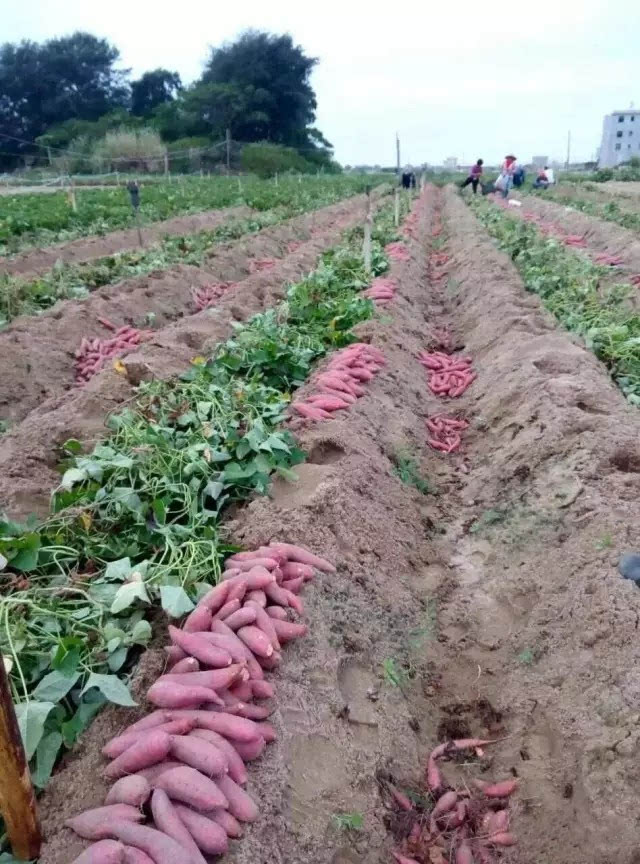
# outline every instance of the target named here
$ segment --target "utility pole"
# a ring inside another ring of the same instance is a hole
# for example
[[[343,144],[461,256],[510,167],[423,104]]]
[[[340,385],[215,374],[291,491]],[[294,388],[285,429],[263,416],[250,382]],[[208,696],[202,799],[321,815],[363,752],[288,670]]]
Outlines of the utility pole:
[[[396,156],[397,172],[398,178],[400,175],[400,141],[398,133],[396,133]]]
[[[231,149],[231,133],[230,128],[226,128],[226,163],[227,173],[230,174]]]
[[[565,166],[568,171],[570,163],[571,147],[571,130],[568,131],[567,146],[567,153],[566,164]]]

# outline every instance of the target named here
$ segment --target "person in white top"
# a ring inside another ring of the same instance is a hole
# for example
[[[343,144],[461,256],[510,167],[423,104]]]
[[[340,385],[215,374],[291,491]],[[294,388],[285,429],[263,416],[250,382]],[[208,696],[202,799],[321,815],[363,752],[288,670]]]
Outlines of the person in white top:
[[[552,185],[555,183],[554,175],[554,171],[553,169],[546,166],[545,167],[545,173],[549,184]]]

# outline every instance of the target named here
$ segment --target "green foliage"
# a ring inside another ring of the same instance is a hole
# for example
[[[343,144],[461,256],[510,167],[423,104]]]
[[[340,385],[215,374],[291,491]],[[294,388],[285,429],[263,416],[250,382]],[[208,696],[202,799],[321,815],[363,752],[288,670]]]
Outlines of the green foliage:
[[[417,490],[423,494],[428,494],[434,491],[429,482],[429,481],[422,477],[418,464],[414,458],[407,451],[400,451],[394,455],[394,472],[404,484],[414,486]]]
[[[629,302],[633,287],[625,284],[601,285],[601,277],[610,275],[608,269],[595,264],[585,257],[569,250],[556,240],[542,236],[534,226],[509,216],[486,202],[477,201],[470,204],[498,245],[511,256],[528,290],[538,294],[545,305],[567,329],[579,335],[585,343],[606,366],[630,403],[640,406],[640,316]]]
[[[342,831],[361,831],[364,827],[364,815],[359,812],[355,811],[353,812],[337,813],[333,814],[333,821],[336,828]]]
[[[174,100],[182,89],[182,84],[179,74],[162,68],[158,68],[145,73],[137,80],[131,83],[131,113],[137,116],[148,117],[157,106]]]
[[[241,164],[244,171],[255,174],[263,178],[270,177],[277,173],[282,174],[286,172],[296,172],[303,173],[316,170],[314,166],[303,158],[295,149],[265,142],[244,145],[241,155]]]
[[[102,171],[122,170],[122,171],[134,169],[150,171],[164,163],[166,149],[157,131],[147,128],[132,130],[122,128],[107,133],[104,138],[96,143],[93,148],[92,157],[94,164]]]
[[[198,358],[179,380],[149,382],[141,385],[136,402],[109,419],[110,437],[85,454],[76,439],[65,442],[60,484],[53,492],[51,514],[42,524],[0,521],[0,651],[11,667],[9,681],[37,784],[44,786],[60,751],[73,743],[105,701],[133,705],[126,681],[138,654],[151,637],[154,612],[160,606],[170,618],[183,616],[207,587],[219,579],[221,563],[229,549],[220,535],[220,521],[227,508],[266,492],[273,475],[291,479],[304,456],[281,423],[293,390],[307,378],[314,363],[330,350],[352,342],[351,327],[373,315],[373,305],[358,295],[366,281],[359,239],[350,233],[339,246],[325,253],[317,270],[289,288],[285,302],[236,327],[233,336],[206,360]],[[373,253],[376,274],[388,267],[381,247],[395,235],[379,232]]]

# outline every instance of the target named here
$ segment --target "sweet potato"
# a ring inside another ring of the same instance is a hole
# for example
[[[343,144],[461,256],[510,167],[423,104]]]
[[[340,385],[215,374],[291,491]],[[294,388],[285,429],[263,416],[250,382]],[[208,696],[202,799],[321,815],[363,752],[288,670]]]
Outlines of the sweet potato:
[[[117,781],[110,789],[105,800],[105,805],[116,804],[126,804],[133,807],[141,808],[151,794],[151,787],[148,781],[144,777],[134,774],[123,777]]]
[[[111,827],[113,823],[121,821],[140,822],[144,817],[139,808],[130,805],[117,803],[88,810],[65,821],[65,826],[70,828],[80,837],[90,840],[102,840],[111,837]]]
[[[167,662],[170,667],[174,665],[188,656],[183,650],[178,647],[174,645],[166,646],[165,645],[164,650],[167,655]]]
[[[208,777],[218,776],[228,771],[228,758],[222,750],[209,742],[195,737],[187,736],[172,736],[171,756],[184,764],[196,769]]]
[[[148,730],[168,722],[169,719],[166,712],[161,710],[157,710],[146,715],[141,719],[126,727],[121,734],[125,734],[131,732],[135,732],[143,730]]]
[[[196,812],[180,804],[176,804],[175,809],[179,818],[200,850],[207,855],[216,855],[225,853],[228,848],[227,831],[210,817]],[[211,815],[220,811],[211,811]]]
[[[336,567],[325,559],[315,555],[307,550],[294,544],[282,543],[271,544],[275,550],[280,552],[288,558],[286,560],[308,565],[316,569],[326,573],[336,573]]]
[[[251,600],[257,603],[263,608],[265,608],[267,603],[267,597],[264,590],[257,589],[249,592],[246,596],[246,601]],[[275,585],[275,579],[274,582]]]
[[[260,735],[265,739],[266,743],[270,743],[276,740],[277,736],[274,727],[270,723],[266,722],[259,722],[254,724],[254,726],[257,730],[259,735]]]
[[[227,756],[228,771],[229,775],[236,783],[243,784],[247,782],[248,776],[243,760],[232,743],[221,735],[208,729],[194,729],[188,736],[203,740],[220,749]]]
[[[168,755],[171,744],[171,736],[165,732],[153,729],[140,740],[134,743],[105,768],[105,776],[111,779],[117,779],[127,774],[134,773],[162,761]]]
[[[263,678],[262,670],[255,657],[251,651],[232,629],[228,627],[225,622],[214,620],[212,623],[213,632],[209,635],[212,640],[213,644],[220,644],[219,637],[224,637],[225,642],[222,646],[232,654],[234,661],[239,662],[246,662],[251,678]]]
[[[248,680],[248,672],[244,663],[236,663],[226,668],[175,675],[171,673],[162,676],[157,681],[167,681],[187,687],[195,686],[207,688],[213,690],[227,689],[237,681]]]
[[[279,651],[280,645],[275,627],[273,621],[262,606],[255,601],[249,600],[246,607],[255,609],[256,615],[256,627],[260,629],[268,638],[271,643],[274,650]],[[239,631],[238,635],[242,638]]]
[[[287,610],[282,607],[277,605],[270,605],[272,606],[267,606],[265,610],[270,617],[283,621],[289,621]]]
[[[245,742],[233,741],[232,743],[234,748],[243,761],[243,762],[252,761],[258,758],[263,752],[266,746],[266,740],[261,736],[249,742]],[[232,778],[238,782],[236,778]]]
[[[200,665],[196,659],[191,657],[187,657],[178,661],[176,664],[172,666],[170,670],[172,674],[179,674],[199,671]]]
[[[240,627],[255,623],[256,617],[256,611],[246,604],[245,606],[225,618],[224,620],[227,626],[235,631]]]
[[[194,657],[204,664],[215,668],[229,666],[232,662],[231,656],[226,652],[213,646],[198,634],[186,633],[169,624],[169,634],[173,643],[184,650],[189,655]]]
[[[229,585],[227,581],[222,581],[208,592],[200,601],[199,606],[204,605],[213,614],[218,611],[218,609],[222,607],[226,601],[229,589]]]
[[[248,683],[252,691],[253,697],[257,699],[262,699],[273,698],[275,694],[275,691],[272,685],[266,681],[262,680],[253,680]]]
[[[155,826],[166,835],[173,838],[191,857],[193,864],[206,864],[198,846],[173,805],[165,791],[161,789],[154,789],[151,801],[151,809]]]
[[[148,730],[137,730],[139,731],[128,732],[116,737],[107,743],[102,749],[102,754],[108,758],[113,759],[118,757],[133,744],[142,739],[148,734]],[[185,719],[175,721],[167,722],[153,728],[159,731],[163,731],[169,734],[186,734],[194,726],[193,722]]]
[[[225,566],[225,570],[234,569],[238,569],[242,572],[249,571],[257,567],[260,567],[270,571],[274,570],[278,565],[278,561],[272,558],[262,557],[257,557],[246,560],[238,561],[234,561],[231,566]]]
[[[157,864],[176,864],[176,862],[183,862],[191,864],[191,856],[172,838],[160,831],[148,827],[125,822],[117,822],[112,825],[111,832],[112,836],[124,843],[135,847],[143,851]]]
[[[302,577],[307,581],[311,580],[314,574],[313,567],[307,564],[303,564],[292,561],[288,561],[282,566],[283,578],[285,580],[290,580]]]
[[[242,827],[238,820],[228,811],[220,808],[213,811],[209,811],[205,817],[210,819],[222,827],[230,838],[238,838],[242,836]]]
[[[210,688],[194,685],[184,685],[168,679],[165,675],[152,685],[147,692],[147,699],[156,706],[169,709],[186,708],[195,708],[203,704],[211,702],[215,704],[221,704],[220,697]],[[206,673],[186,673],[200,675]]]
[[[209,629],[211,621],[212,614],[209,608],[203,604],[199,604],[189,615],[186,619],[183,625],[184,632],[197,632]]]
[[[215,615],[214,618],[220,620],[224,620],[230,615],[238,611],[241,607],[241,602],[238,598],[227,601]],[[244,585],[245,591],[246,593],[246,585]]]
[[[227,799],[229,812],[237,819],[242,822],[250,822],[255,821],[259,813],[258,807],[250,796],[237,784],[229,777],[225,775],[219,778],[219,785],[222,792]]]
[[[295,594],[299,594],[305,582],[304,577],[299,577],[295,579],[283,580],[282,585],[283,589],[287,590]]]
[[[248,578],[241,578],[234,581],[230,588],[225,606],[226,606],[236,600],[241,602],[243,600],[248,588]],[[228,615],[223,616],[221,615],[218,617],[228,617]]]
[[[135,776],[143,777],[148,781],[152,788],[160,775],[165,772],[182,766],[182,763],[172,760],[163,760],[162,762],[138,772]]]
[[[198,810],[206,811],[219,807],[228,808],[228,801],[214,781],[206,777],[197,770],[189,766],[184,765],[162,773],[156,780],[154,786],[164,790],[170,798],[189,805]]]
[[[286,597],[288,606],[296,611],[300,615],[304,615],[304,605],[301,599],[295,594],[287,589],[283,586],[281,590],[283,591]]]
[[[143,851],[133,846],[124,846],[124,855],[123,864],[154,864],[154,861]]]
[[[173,720],[179,717],[188,717],[195,720],[197,728],[209,729],[216,732],[232,741],[250,742],[263,735],[262,727],[269,724],[258,724],[246,719],[223,713],[209,712],[202,710],[180,710],[169,712]]]
[[[241,702],[236,713],[238,716],[250,719],[256,721],[262,721],[267,719],[272,714],[275,709],[273,705],[257,705],[245,702]]]
[[[252,700],[254,696],[248,674],[245,680],[238,681],[229,688],[229,692],[232,697],[243,702],[247,702]],[[221,694],[223,699],[224,699],[224,695]]]
[[[109,839],[105,839],[93,844],[83,851],[71,864],[124,864],[125,860],[125,848],[122,843]]]
[[[258,658],[268,658],[272,656],[274,652],[274,647],[269,638],[261,629],[254,625],[249,625],[238,629],[237,635]]]
[[[284,643],[305,635],[307,631],[307,626],[305,625],[274,618],[273,621],[276,632],[280,641]]]
[[[476,780],[474,782],[477,787],[481,790],[486,797],[495,798],[499,798],[508,797],[516,791],[519,784],[517,779],[511,779],[492,784],[489,784],[484,781]]]
[[[267,598],[277,605],[287,608],[289,607],[289,598],[290,592],[288,592],[280,586],[275,584],[265,587],[265,594]]]

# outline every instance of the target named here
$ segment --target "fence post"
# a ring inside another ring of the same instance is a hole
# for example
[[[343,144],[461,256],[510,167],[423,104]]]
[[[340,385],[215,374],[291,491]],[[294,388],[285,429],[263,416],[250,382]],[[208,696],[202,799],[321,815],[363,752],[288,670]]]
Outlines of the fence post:
[[[400,220],[400,193],[398,188],[396,187],[394,191],[394,224],[396,228],[399,226]]]
[[[41,837],[34,792],[10,691],[8,679],[3,660],[0,657],[0,808],[14,856],[21,860],[27,861],[38,857],[40,853]]]
[[[366,189],[366,212],[364,226],[363,257],[365,273],[369,277],[372,271],[372,254],[371,243],[372,225],[371,200],[371,190],[369,186]]]
[[[228,127],[226,130],[225,142],[226,144],[226,166],[227,174],[231,173],[230,172],[231,154],[231,131]]]
[[[240,176],[238,175],[237,179],[238,185],[238,189],[241,194],[242,192],[242,185]]]
[[[68,199],[73,212],[77,212],[77,204],[74,184],[73,182],[73,178],[70,178],[70,185],[68,195]]]
[[[165,177],[169,177],[169,158],[168,153],[169,152],[165,151],[164,156],[164,171]]]
[[[274,179],[276,188],[278,185],[278,172],[276,172]]]

